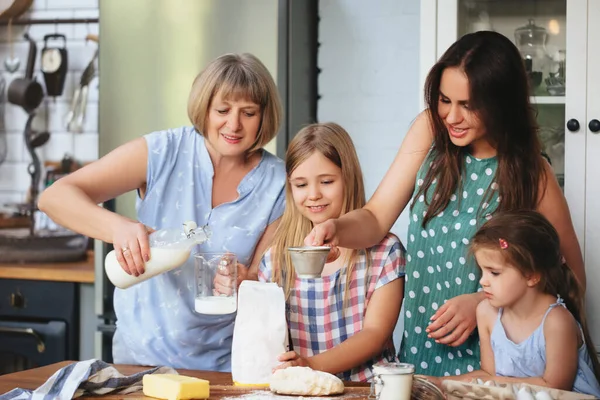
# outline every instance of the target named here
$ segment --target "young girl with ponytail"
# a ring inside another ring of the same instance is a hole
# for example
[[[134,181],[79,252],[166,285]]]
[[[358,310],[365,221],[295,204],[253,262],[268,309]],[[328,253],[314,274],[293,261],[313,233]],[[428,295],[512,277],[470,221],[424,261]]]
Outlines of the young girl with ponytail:
[[[481,285],[486,298],[477,308],[477,320],[481,349],[481,370],[454,378],[462,380],[469,378],[493,379],[500,382],[522,382],[593,395],[600,398],[600,365],[586,325],[583,292],[577,280],[561,255],[557,232],[544,216],[534,211],[504,212],[495,216],[478,230],[471,243],[471,251],[482,271]]]

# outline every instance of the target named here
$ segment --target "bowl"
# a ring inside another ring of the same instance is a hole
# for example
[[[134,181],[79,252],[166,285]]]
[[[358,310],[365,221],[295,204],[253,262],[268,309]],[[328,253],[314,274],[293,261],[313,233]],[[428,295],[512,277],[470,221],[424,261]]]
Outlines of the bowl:
[[[330,250],[330,247],[326,246],[305,246],[303,247],[291,247],[287,249],[289,253],[296,273],[299,278],[316,278],[320,277]]]

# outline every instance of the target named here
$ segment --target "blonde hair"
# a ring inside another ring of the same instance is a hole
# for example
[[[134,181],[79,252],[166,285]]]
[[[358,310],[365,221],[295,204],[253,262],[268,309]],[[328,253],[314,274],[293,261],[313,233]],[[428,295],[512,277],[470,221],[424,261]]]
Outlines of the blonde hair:
[[[352,140],[349,135],[340,125],[332,122],[308,125],[298,132],[289,145],[286,155],[286,172],[288,178],[286,182],[286,207],[275,235],[271,249],[272,269],[272,281],[278,283],[283,289],[287,300],[294,284],[296,275],[287,247],[304,246],[304,239],[312,229],[312,222],[300,213],[294,202],[289,178],[295,169],[317,151],[323,155],[341,169],[341,174],[344,187],[344,196],[341,213],[346,213],[364,206],[365,200],[363,177],[358,158]],[[348,265],[344,299],[344,303],[350,284],[350,279],[354,265],[360,253],[366,256],[368,269],[369,264],[368,251],[364,250],[354,250],[347,256],[345,261]]]
[[[245,53],[243,54],[225,54],[212,61],[194,80],[188,100],[188,117],[198,132],[204,135],[209,108],[215,95],[220,91],[223,99],[246,99],[259,105],[261,110],[261,122],[255,142],[249,152],[253,152],[261,148],[277,135],[282,117],[282,108],[276,85],[268,70],[261,61],[252,54]]]

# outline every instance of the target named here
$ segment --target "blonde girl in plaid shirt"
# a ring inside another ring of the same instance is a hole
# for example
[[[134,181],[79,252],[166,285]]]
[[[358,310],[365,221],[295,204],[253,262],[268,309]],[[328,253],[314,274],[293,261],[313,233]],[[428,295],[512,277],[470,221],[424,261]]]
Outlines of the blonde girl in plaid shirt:
[[[342,127],[334,123],[311,124],[301,130],[290,143],[286,157],[286,207],[271,247],[263,257],[258,273],[259,280],[276,282],[285,289],[288,322],[293,350],[280,356],[281,368],[292,366],[305,366],[335,374],[344,380],[367,381],[372,377],[372,367],[374,363],[397,361],[392,336],[400,311],[404,289],[405,250],[397,237],[390,233],[377,245],[369,249],[357,250],[339,248],[340,256],[333,262],[326,264],[320,279],[297,279],[292,263],[286,251],[288,247],[302,245],[304,239],[314,225],[362,207],[365,203],[363,179],[357,155],[350,136]]]

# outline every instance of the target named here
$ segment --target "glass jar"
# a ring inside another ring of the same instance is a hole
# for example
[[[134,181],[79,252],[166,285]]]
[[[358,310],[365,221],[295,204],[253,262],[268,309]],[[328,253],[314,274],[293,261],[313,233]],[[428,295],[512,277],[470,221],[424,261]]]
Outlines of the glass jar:
[[[546,45],[548,38],[548,34],[545,28],[536,25],[533,19],[529,19],[528,25],[515,29],[515,42],[523,58],[533,93],[538,89],[543,81],[543,77],[547,74],[548,63],[549,59],[546,50]]]
[[[566,72],[566,50],[558,50],[550,57],[551,61],[549,65],[549,76],[545,80],[547,92],[553,96],[565,96]]]
[[[194,305],[195,311],[200,314],[219,315],[230,314],[236,312],[237,308],[237,258],[235,254],[231,253],[210,253],[200,253],[195,255],[196,283],[196,289]]]
[[[373,366],[373,372],[374,376],[371,385],[371,394],[369,397],[378,400],[410,400],[411,398],[414,370],[414,365],[405,363],[381,363]]]

